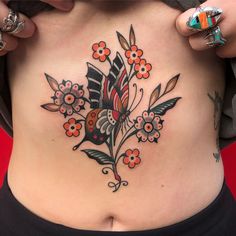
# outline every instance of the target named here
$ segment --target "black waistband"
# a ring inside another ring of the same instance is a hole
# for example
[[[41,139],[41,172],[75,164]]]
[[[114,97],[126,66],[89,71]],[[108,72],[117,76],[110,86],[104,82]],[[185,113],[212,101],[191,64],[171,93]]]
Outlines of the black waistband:
[[[3,187],[0,191],[0,235],[9,236],[81,236],[149,236],[168,236],[177,235],[182,236],[223,235],[227,235],[232,236],[236,234],[224,234],[225,230],[229,227],[229,221],[232,221],[233,216],[236,221],[236,211],[235,202],[230,191],[224,182],[221,191],[214,201],[209,206],[193,216],[181,222],[163,228],[139,231],[125,231],[115,232],[74,229],[61,225],[50,222],[39,217],[26,208],[15,198],[10,189],[6,177],[4,182]],[[177,206],[173,211],[181,211],[181,206]],[[1,234],[1,230],[4,232],[12,232],[8,234]]]

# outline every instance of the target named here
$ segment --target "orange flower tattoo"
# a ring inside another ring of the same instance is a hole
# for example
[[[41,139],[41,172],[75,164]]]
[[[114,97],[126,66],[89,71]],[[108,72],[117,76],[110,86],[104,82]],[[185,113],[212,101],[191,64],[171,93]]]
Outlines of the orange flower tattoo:
[[[108,56],[109,56],[111,52],[109,48],[106,47],[106,43],[103,41],[101,41],[98,43],[93,44],[92,48],[94,52],[93,54],[93,58],[96,59],[97,59],[101,62],[105,62],[106,61]]]
[[[67,121],[69,122],[64,123],[64,125],[63,126],[66,131],[66,135],[69,137],[73,137],[71,136],[78,137],[80,135],[80,131],[82,127],[82,125],[75,120],[77,119],[72,118]]]
[[[136,64],[138,64],[140,62],[141,58],[139,58],[143,55],[143,51],[141,49],[137,49],[139,48],[135,45],[132,45],[129,51],[128,49],[125,53],[126,58],[127,56],[128,62],[131,65],[135,63]]]
[[[138,79],[142,79],[142,78],[146,79],[149,78],[151,69],[152,69],[152,67],[150,63],[147,63],[145,59],[142,59],[139,64],[136,64],[135,67],[135,71],[137,72],[136,76]]]
[[[138,149],[134,149],[134,150],[129,149],[125,152],[124,156],[123,161],[124,164],[128,165],[129,168],[133,168],[137,165],[141,163],[141,158],[139,157],[140,153]]]

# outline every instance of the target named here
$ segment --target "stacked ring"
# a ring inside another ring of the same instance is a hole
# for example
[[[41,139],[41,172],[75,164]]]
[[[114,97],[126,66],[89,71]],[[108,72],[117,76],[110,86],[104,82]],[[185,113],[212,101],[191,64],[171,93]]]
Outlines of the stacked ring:
[[[207,46],[211,47],[215,47],[224,46],[226,42],[226,40],[223,36],[220,28],[218,25],[219,21],[220,23],[221,17],[223,12],[222,9],[214,7],[203,7],[205,8],[198,7],[194,13],[189,19],[187,22],[187,26],[190,28],[194,30],[201,31],[207,31],[207,33],[204,39],[208,40],[207,45]]]

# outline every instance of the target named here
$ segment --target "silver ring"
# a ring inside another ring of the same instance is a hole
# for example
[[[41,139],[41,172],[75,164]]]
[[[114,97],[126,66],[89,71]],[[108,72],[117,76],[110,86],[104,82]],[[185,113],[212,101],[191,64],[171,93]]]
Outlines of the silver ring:
[[[189,18],[187,22],[187,26],[191,29],[199,31],[203,31],[208,29],[213,28],[218,24],[221,19],[222,13],[223,15],[223,10],[219,8],[215,7],[211,7],[207,6],[208,7],[198,7],[191,17]]]
[[[1,29],[2,32],[8,32],[6,33],[16,34],[20,32],[24,29],[25,25],[25,21],[24,20],[20,21],[18,13],[10,9],[9,12],[8,16],[3,19],[3,25]]]
[[[223,36],[223,35],[219,26],[216,27],[210,30],[209,31],[205,37],[208,41],[206,44],[208,45],[206,46],[213,47],[218,47],[223,46],[225,45],[227,41]]]
[[[6,43],[3,39],[3,35],[1,31],[0,32],[0,51],[1,51],[5,48],[6,44]]]

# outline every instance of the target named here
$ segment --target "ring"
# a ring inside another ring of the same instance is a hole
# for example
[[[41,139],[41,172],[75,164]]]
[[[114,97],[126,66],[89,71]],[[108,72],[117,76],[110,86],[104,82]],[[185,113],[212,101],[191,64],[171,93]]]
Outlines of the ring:
[[[206,43],[209,47],[216,47],[223,46],[225,45],[227,41],[223,36],[221,30],[219,26],[216,27],[209,31],[205,37],[205,39],[207,39],[210,41]]]
[[[25,25],[25,21],[24,20],[20,21],[18,13],[10,9],[9,12],[8,16],[3,19],[3,25],[1,29],[2,32],[8,32],[6,33],[16,34],[23,30]]]
[[[5,48],[6,44],[7,43],[3,40],[3,36],[1,30],[0,33],[0,51],[1,51]]]
[[[203,8],[199,7],[199,9],[198,7],[192,16],[191,16],[187,22],[187,26],[192,29],[194,29],[200,31],[206,30],[211,28],[215,27],[220,20],[223,12],[223,10],[219,8],[215,7],[205,7]]]

